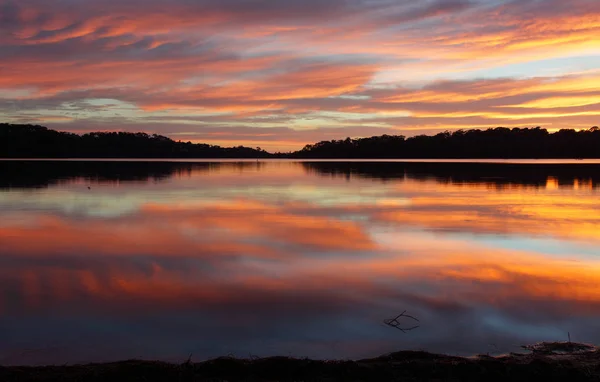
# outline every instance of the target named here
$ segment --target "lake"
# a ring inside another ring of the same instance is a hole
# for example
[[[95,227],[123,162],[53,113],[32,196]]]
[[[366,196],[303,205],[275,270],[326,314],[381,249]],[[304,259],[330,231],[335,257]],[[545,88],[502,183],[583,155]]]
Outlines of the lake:
[[[407,349],[466,355],[519,351],[519,345],[540,341],[565,340],[600,343],[600,164],[583,161],[478,163],[394,162],[194,161],[0,161],[0,364],[57,364],[137,358],[182,361],[191,355],[195,361],[221,356],[247,357],[277,355],[329,359],[362,358]],[[420,327],[404,332],[382,322],[404,312],[419,319],[399,318],[400,328]]]

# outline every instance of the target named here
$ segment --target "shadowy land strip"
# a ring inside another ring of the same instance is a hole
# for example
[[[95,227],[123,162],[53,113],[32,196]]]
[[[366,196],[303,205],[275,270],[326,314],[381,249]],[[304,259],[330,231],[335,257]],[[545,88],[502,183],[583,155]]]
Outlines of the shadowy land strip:
[[[375,358],[356,361],[321,361],[280,357],[248,359],[223,358],[197,363],[187,362],[180,364],[134,360],[114,363],[66,366],[32,367],[0,367],[0,380],[4,382],[41,382],[60,381],[65,382],[84,381],[97,382],[112,381],[177,381],[181,382],[194,381],[600,381],[600,350],[594,346],[572,343],[544,343],[526,347],[530,354],[513,354],[497,357],[484,355],[470,358],[441,355],[415,351],[402,351]]]

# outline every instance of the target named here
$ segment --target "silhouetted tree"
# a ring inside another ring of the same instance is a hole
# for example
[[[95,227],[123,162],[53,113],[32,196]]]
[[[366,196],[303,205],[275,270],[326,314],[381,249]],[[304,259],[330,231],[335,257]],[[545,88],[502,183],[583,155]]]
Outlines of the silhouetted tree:
[[[303,158],[429,158],[435,159],[451,158],[600,158],[600,130],[597,126],[587,130],[576,131],[571,129],[564,129],[552,134],[540,127],[530,128],[511,128],[498,127],[485,130],[460,130],[453,132],[446,131],[432,136],[420,135],[409,138],[386,135],[368,138],[324,141],[306,146],[301,150],[291,154],[292,157]]]
[[[0,157],[9,158],[39,157],[54,158],[76,157],[81,158],[224,158],[256,158],[279,157],[302,158],[452,158],[600,158],[600,129],[596,126],[586,130],[563,129],[552,134],[541,128],[508,128],[500,127],[483,130],[460,130],[453,132],[446,131],[432,136],[420,135],[408,138],[401,135],[385,135],[366,138],[323,141],[305,146],[302,150],[285,154],[271,154],[260,148],[251,148],[240,146],[229,148],[205,144],[194,144],[190,142],[178,142],[157,134],[114,132],[95,132],[82,135],[54,131],[41,126],[0,124]]]
[[[82,135],[55,131],[42,126],[32,125],[22,125],[0,124],[0,157],[9,158],[64,158],[68,157],[77,158],[223,158],[263,158],[271,156],[266,151],[240,146],[232,148],[224,148],[216,145],[200,144],[193,144],[189,142],[176,142],[167,137],[155,134],[118,132],[94,132]]]

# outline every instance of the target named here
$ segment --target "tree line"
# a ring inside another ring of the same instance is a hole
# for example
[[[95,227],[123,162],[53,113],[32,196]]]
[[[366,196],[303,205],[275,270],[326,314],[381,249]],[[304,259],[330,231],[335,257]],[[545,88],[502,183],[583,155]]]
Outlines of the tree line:
[[[264,158],[272,155],[263,150],[241,146],[225,148],[216,145],[200,144],[176,141],[162,135],[141,133],[115,132],[93,132],[81,135],[71,133],[52,130],[42,126],[30,125],[0,124],[0,157],[7,158]]]
[[[450,159],[465,158],[575,158],[600,158],[600,129],[595,126],[587,130],[563,129],[553,133],[539,127],[533,128],[507,128],[501,127],[484,130],[475,129],[471,130],[446,131],[432,136],[420,135],[408,138],[401,135],[385,135],[366,138],[324,141],[311,145],[307,145],[301,150],[291,155],[300,158],[394,158],[403,159],[446,158]]]
[[[435,159],[482,158],[600,158],[600,129],[596,126],[586,130],[563,129],[553,133],[539,127],[531,128],[498,128],[449,131],[430,136],[420,135],[408,138],[402,135],[386,135],[364,138],[323,141],[308,145],[296,152],[272,154],[261,149],[241,146],[226,148],[214,145],[175,141],[167,137],[155,134],[119,132],[94,132],[81,135],[55,131],[39,125],[0,124],[0,157],[7,158],[214,158],[308,158],[312,159],[343,158]]]

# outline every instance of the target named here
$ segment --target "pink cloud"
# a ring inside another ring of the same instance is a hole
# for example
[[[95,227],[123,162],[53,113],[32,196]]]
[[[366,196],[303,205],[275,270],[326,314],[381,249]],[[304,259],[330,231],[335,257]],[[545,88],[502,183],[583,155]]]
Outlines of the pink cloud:
[[[482,80],[468,77],[469,71],[552,58],[596,53],[600,23],[600,5],[594,0],[576,0],[568,6],[553,0],[541,7],[539,1],[466,1],[388,2],[363,0],[343,1],[260,1],[249,3],[238,0],[189,2],[180,0],[166,4],[163,0],[91,1],[55,0],[22,2],[2,0],[0,4],[0,71],[0,115],[9,121],[48,123],[59,120],[74,120],[64,127],[74,131],[81,119],[106,129],[118,130],[132,124],[165,123],[165,129],[186,136],[203,136],[202,129],[210,125],[216,128],[268,128],[284,125],[292,129],[344,127],[361,136],[370,135],[371,127],[412,132],[473,127],[535,125],[550,127],[589,127],[600,114],[595,91],[596,75],[577,74],[527,78]],[[105,106],[102,112],[78,105],[94,99],[115,100],[115,106]],[[297,147],[292,138],[283,136],[281,147]],[[173,120],[185,121],[183,130],[173,131]],[[362,123],[366,127],[362,133],[351,130]],[[469,79],[462,81],[450,80],[458,74]],[[268,140],[257,138],[250,142],[263,143]]]

